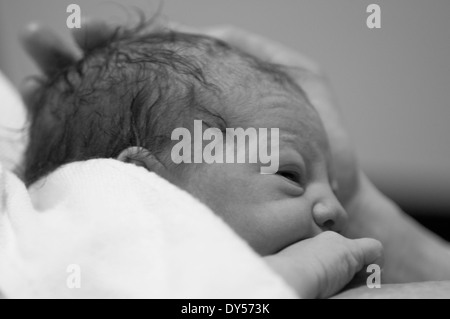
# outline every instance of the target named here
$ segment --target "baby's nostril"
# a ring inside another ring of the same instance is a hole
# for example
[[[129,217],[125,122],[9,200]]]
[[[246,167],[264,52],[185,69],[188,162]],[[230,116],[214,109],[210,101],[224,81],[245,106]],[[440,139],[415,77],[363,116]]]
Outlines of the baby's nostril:
[[[323,223],[323,227],[327,229],[331,229],[334,225],[336,223],[332,220],[327,220],[327,221]]]

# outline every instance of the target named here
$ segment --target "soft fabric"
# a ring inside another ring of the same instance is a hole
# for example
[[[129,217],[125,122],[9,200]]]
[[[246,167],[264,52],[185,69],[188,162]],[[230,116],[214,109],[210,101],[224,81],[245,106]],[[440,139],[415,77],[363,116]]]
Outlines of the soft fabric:
[[[8,298],[294,298],[295,294],[228,226],[205,206],[188,194],[156,175],[138,167],[113,160],[94,160],[86,162],[69,164],[32,186],[28,191],[20,180],[0,166],[0,291]],[[76,269],[81,270],[81,288],[69,289]]]
[[[25,128],[26,126],[26,109],[17,91],[0,71],[0,161],[7,169],[12,169],[21,161],[23,152],[25,148],[26,140]]]

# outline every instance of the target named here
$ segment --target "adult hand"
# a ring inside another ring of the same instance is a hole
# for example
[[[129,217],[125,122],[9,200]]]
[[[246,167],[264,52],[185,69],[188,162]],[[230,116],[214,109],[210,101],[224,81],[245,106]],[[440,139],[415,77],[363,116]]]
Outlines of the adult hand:
[[[28,108],[32,108],[36,91],[39,89],[40,83],[39,79],[44,80],[48,77],[52,76],[60,70],[73,64],[82,58],[83,53],[101,45],[110,38],[117,28],[106,23],[100,20],[82,20],[82,27],[79,29],[72,29],[72,36],[75,41],[75,46],[54,31],[44,26],[34,23],[28,25],[20,38],[24,48],[37,65],[42,72],[41,76],[37,76],[38,80],[26,81],[21,88],[21,94]]]

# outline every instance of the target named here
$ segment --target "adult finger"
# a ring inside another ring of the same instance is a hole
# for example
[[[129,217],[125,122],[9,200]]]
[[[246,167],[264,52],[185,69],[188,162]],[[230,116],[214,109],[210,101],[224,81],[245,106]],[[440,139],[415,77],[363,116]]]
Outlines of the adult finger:
[[[29,111],[33,111],[37,101],[39,97],[40,90],[41,90],[44,83],[46,82],[47,78],[43,76],[34,76],[26,78],[20,85],[19,90],[20,94],[24,103]]]
[[[102,20],[86,18],[84,18],[81,24],[81,28],[76,28],[72,29],[72,34],[75,41],[79,47],[83,51],[88,51],[100,46],[104,45],[117,32],[118,28],[117,26],[113,26]]]
[[[72,64],[80,58],[81,54],[64,41],[61,36],[57,34],[52,30],[44,26],[34,23],[28,25],[21,35],[21,43],[26,51],[45,75],[50,76],[67,66]]]
[[[88,51],[104,45],[109,42],[120,29],[119,25],[112,24],[100,19],[90,18],[83,18],[80,29],[72,29],[72,34],[77,44],[82,51]],[[145,30],[148,32],[156,32],[165,27],[167,23],[162,19],[156,16],[146,23]]]

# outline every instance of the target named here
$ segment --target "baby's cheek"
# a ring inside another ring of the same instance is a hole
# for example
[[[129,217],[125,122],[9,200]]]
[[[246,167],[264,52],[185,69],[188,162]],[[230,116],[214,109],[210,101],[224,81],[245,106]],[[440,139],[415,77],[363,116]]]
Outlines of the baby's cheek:
[[[263,247],[260,249],[267,253],[274,253],[291,245],[297,242],[314,236],[314,225],[309,208],[298,199],[289,199],[272,202],[260,207],[254,216],[256,221],[255,224],[262,236],[261,240]]]
[[[184,188],[193,195],[206,204],[219,215],[225,214],[226,208],[236,204],[241,204],[246,202],[253,197],[255,190],[252,185],[246,177],[244,172],[240,171],[238,167],[232,165],[234,164],[202,164],[189,172],[189,176],[183,179],[188,179],[188,182],[184,182]]]

